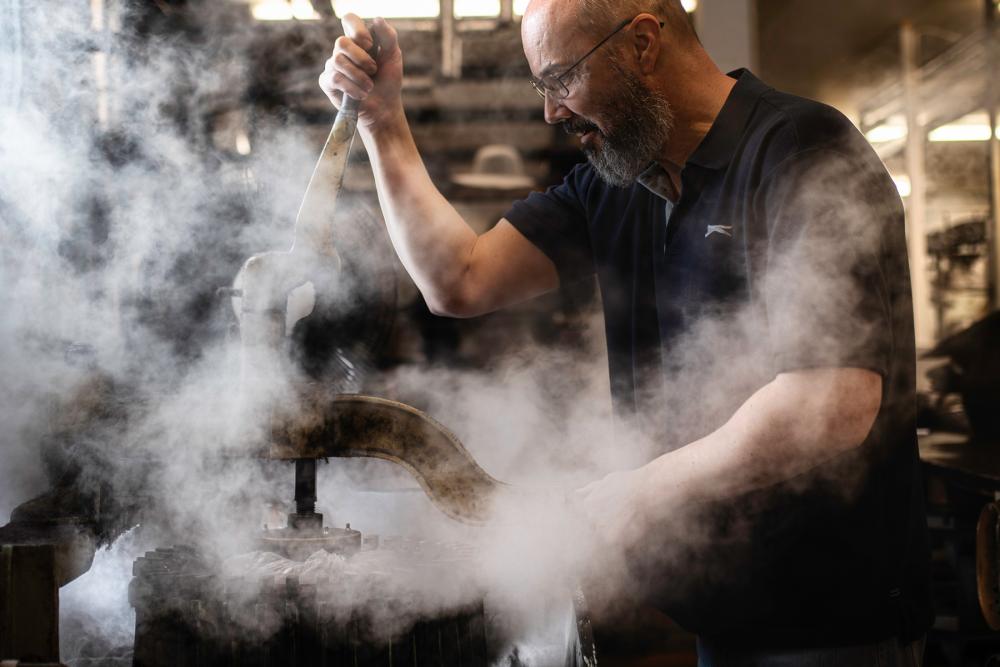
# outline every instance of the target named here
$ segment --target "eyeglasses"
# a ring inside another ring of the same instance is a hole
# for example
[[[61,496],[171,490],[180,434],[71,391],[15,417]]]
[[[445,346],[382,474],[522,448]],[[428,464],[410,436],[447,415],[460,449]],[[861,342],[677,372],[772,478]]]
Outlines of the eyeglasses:
[[[534,89],[543,99],[547,97],[557,100],[562,100],[570,94],[564,80],[575,69],[603,45],[638,17],[637,16],[623,21],[610,33],[560,75],[556,76],[530,77],[529,81]],[[666,23],[660,20],[659,25],[661,30]]]

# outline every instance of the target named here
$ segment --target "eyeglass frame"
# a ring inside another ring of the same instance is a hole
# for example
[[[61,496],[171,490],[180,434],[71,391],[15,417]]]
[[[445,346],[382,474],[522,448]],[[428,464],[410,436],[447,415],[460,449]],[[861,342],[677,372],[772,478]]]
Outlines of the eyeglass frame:
[[[602,46],[626,27],[635,21],[642,13],[620,23],[610,34],[605,37],[561,74],[557,76],[546,76],[541,78],[529,77],[529,82],[539,96],[545,99],[551,94],[554,99],[561,100],[569,96],[570,92],[568,87],[563,80],[565,78]],[[560,85],[563,93],[557,97],[553,88],[544,86],[543,80],[550,79]],[[661,30],[665,25],[665,21],[658,21]]]

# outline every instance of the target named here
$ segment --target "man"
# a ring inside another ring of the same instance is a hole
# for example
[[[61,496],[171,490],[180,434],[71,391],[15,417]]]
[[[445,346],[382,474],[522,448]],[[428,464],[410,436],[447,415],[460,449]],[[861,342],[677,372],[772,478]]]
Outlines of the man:
[[[579,136],[589,164],[577,166],[561,185],[517,203],[493,229],[477,237],[432,185],[414,145],[401,105],[402,58],[393,28],[378,18],[371,27],[381,46],[377,62],[365,53],[373,38],[359,19],[349,15],[319,84],[337,106],[345,93],[361,100],[360,131],[370,156],[389,233],[402,261],[434,313],[459,317],[480,315],[596,273],[602,293],[616,417],[657,442],[659,455],[639,469],[615,473],[580,490],[579,498],[595,527],[631,552],[652,600],[698,635],[701,665],[920,664],[920,639],[929,627],[926,536],[914,428],[914,346],[901,204],[889,176],[864,140],[844,117],[829,107],[772,90],[744,70],[723,75],[702,48],[678,0],[532,0],[522,20],[522,42],[536,88],[545,97],[545,119]],[[667,523],[682,512],[697,517],[698,536],[679,536]]]

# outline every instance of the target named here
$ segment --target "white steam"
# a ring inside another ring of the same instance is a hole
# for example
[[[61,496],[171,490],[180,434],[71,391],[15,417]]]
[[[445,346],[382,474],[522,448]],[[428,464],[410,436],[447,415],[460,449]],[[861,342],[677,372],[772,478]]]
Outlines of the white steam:
[[[15,11],[0,18],[3,41],[17,29],[19,70],[0,69],[0,91],[21,90],[0,99],[0,357],[4,380],[0,394],[0,517],[67,475],[85,490],[99,484],[109,497],[135,505],[120,512],[143,522],[142,541],[131,531],[99,554],[91,571],[63,590],[65,624],[94,629],[112,646],[129,643],[131,614],[123,594],[131,573],[126,565],[148,546],[191,543],[245,570],[297,567],[249,554],[266,506],[291,503],[291,465],[253,459],[240,413],[238,345],[226,334],[231,314],[213,289],[229,285],[243,260],[256,252],[289,248],[295,211],[320,148],[301,127],[263,118],[253,129],[249,158],[214,146],[203,112],[220,98],[240,106],[248,73],[240,44],[252,42],[248,27],[219,28],[208,3],[198,3],[202,36],[124,39],[111,54],[109,119],[100,119],[84,10],[64,15],[14,2]],[[654,442],[612,419],[602,338],[591,331],[582,350],[560,350],[534,345],[484,371],[403,366],[380,380],[384,395],[419,407],[456,433],[488,473],[523,490],[519,502],[497,507],[496,525],[476,529],[453,524],[437,511],[404,473],[383,462],[332,461],[320,467],[319,508],[328,523],[374,533],[459,541],[476,549],[470,574],[417,594],[395,618],[415,618],[448,604],[487,596],[521,623],[515,631],[530,634],[539,615],[566,603],[581,579],[603,573],[606,598],[628,585],[622,553],[599,542],[566,497],[571,490],[613,471],[634,468],[713,429],[766,377],[771,350],[730,346],[767,337],[761,322],[746,313],[706,324],[681,341],[674,385],[659,400],[660,438]],[[97,378],[120,410],[79,408]],[[838,338],[801,322],[826,323],[818,316],[797,319],[794,337]],[[796,286],[829,277],[807,262],[795,266]],[[334,576],[348,565],[325,555],[305,567]],[[701,539],[701,531],[677,517],[675,539]],[[374,606],[370,590],[356,590],[352,601]],[[822,264],[837,252],[802,250]],[[830,286],[842,300],[854,297],[849,285]],[[715,391],[691,395],[711,377]]]

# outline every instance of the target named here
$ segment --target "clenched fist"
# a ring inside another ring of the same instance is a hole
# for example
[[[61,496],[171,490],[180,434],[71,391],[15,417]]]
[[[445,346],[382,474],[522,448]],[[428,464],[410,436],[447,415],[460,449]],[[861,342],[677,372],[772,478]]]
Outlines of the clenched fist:
[[[345,34],[336,40],[332,56],[326,61],[324,70],[319,79],[319,86],[339,110],[345,93],[359,102],[359,126],[371,129],[392,115],[402,113],[401,91],[403,68],[396,30],[383,19],[377,17],[369,29],[359,17],[353,14],[347,14],[341,19]],[[379,47],[377,58],[372,58],[368,53],[377,39]]]

